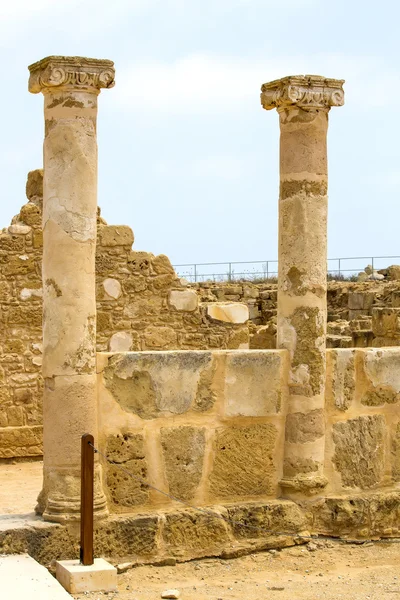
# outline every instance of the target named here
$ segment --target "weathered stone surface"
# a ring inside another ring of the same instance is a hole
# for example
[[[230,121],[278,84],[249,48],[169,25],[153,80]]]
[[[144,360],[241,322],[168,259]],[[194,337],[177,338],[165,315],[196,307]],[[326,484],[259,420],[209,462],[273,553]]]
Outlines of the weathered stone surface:
[[[132,334],[127,332],[117,332],[111,336],[109,344],[109,348],[110,352],[127,352],[132,350],[133,342]]]
[[[161,441],[168,484],[170,493],[179,499],[188,501],[192,499],[198,487],[202,475],[205,445],[205,429],[189,426],[182,426],[171,428],[161,428]]]
[[[355,371],[355,351],[350,349],[344,349],[340,350],[330,350],[327,354],[328,381],[327,392],[327,398],[339,411],[345,411],[349,409],[354,399],[356,378]]]
[[[282,351],[260,352],[255,351],[250,353],[228,353],[226,360],[225,387],[225,413],[229,416],[263,416],[280,412],[282,398],[285,394],[284,377],[285,358],[286,354]]]
[[[106,450],[107,460],[115,464],[107,464],[106,476],[107,484],[107,489],[111,497],[116,513],[125,510],[137,505],[145,504],[148,500],[148,488],[145,483],[147,475],[147,464],[145,456],[144,447],[143,436],[139,434],[124,433],[108,437]],[[127,472],[132,473],[135,477],[129,476]],[[123,470],[119,467],[123,467],[126,471]],[[139,478],[144,481],[136,479]]]
[[[151,514],[147,516],[137,515],[126,517],[112,517],[99,523],[95,529],[94,548],[95,555],[102,555],[115,558],[123,559],[129,557],[148,557],[156,554],[158,546],[159,524],[160,516]]]
[[[335,453],[333,457],[333,462],[341,476],[343,485],[347,487],[357,487],[364,489],[372,487],[380,481],[383,475],[384,463],[384,453],[385,419],[383,415],[373,415],[369,416],[363,416],[343,422],[338,422],[333,425],[333,440],[335,444]]]
[[[107,226],[100,227],[99,231],[100,241],[101,246],[107,247],[122,246],[127,246],[131,247],[134,240],[134,236],[131,228],[127,226],[121,225],[115,225],[111,226],[107,225]]]
[[[301,412],[291,413],[287,415],[286,422],[285,437],[286,441],[293,443],[305,443],[314,441],[324,435],[325,428],[324,413],[322,409],[317,409],[307,412]]]
[[[0,429],[0,458],[10,458],[20,456],[34,456],[42,453],[42,426],[24,426],[22,427],[7,427]]]
[[[272,536],[276,533],[284,532],[288,534],[295,533],[306,530],[310,527],[310,520],[297,504],[292,502],[283,500],[273,500],[268,502],[256,503],[237,504],[227,507],[227,516],[233,522],[232,527],[234,534],[237,538],[256,538]]]
[[[250,496],[273,493],[276,475],[276,468],[274,462],[277,431],[274,425],[268,423],[245,426],[234,426],[218,429],[215,433],[214,451],[215,455],[213,467],[210,477],[210,491],[214,497],[231,497]]]
[[[393,480],[397,482],[400,481],[400,422],[398,422],[394,433],[392,438],[391,445],[391,454],[392,472],[392,476]]]
[[[236,324],[245,323],[249,318],[249,310],[246,305],[239,303],[215,303],[207,305],[207,313],[208,317],[214,320],[231,323],[238,323]]]
[[[199,390],[201,373],[211,366],[211,352],[169,352],[163,353],[151,352],[138,354],[133,353],[123,356],[116,355],[109,360],[109,364],[104,373],[105,384],[121,407],[126,411],[133,412],[146,419],[153,418],[163,413],[182,414],[191,408],[199,394],[204,393]]]
[[[114,299],[118,299],[120,297],[121,293],[121,285],[119,281],[115,279],[111,278],[108,278],[103,281],[103,286],[104,290],[109,297]]]
[[[198,297],[197,293],[193,290],[171,290],[169,294],[169,302],[172,307],[179,311],[184,311],[191,312],[197,309],[198,305]]]
[[[43,169],[38,169],[29,172],[27,177],[26,190],[26,195],[28,199],[32,199],[36,197],[43,198]]]
[[[170,553],[174,556],[184,556],[187,554],[194,556],[198,554],[203,555],[209,552],[214,552],[218,549],[222,549],[229,538],[229,531],[228,526],[221,518],[219,513],[211,509],[205,514],[197,511],[183,510],[165,515],[165,523],[163,529],[163,539]]]
[[[161,349],[168,348],[176,346],[177,342],[177,334],[171,327],[167,326],[152,326],[145,329],[144,340],[147,349]]]
[[[392,404],[400,401],[400,373],[398,367],[400,356],[400,350],[396,348],[391,349],[387,348],[383,350],[377,349],[369,349],[359,354],[361,365],[361,370],[364,381],[363,392],[361,398],[362,404],[370,406],[379,406],[385,404]]]

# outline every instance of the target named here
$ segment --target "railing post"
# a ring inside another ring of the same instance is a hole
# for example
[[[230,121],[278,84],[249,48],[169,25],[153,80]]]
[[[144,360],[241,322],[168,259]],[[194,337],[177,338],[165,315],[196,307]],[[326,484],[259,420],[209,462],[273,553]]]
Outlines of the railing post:
[[[339,257],[338,261],[339,265],[338,263],[339,271],[339,278],[341,274],[341,260]]]
[[[267,281],[269,278],[269,262],[268,260],[266,264],[267,266]]]
[[[233,280],[232,279],[232,266],[230,262],[229,264],[229,281]]]
[[[94,485],[94,437],[90,434],[84,434],[81,439],[81,525],[80,548],[80,563],[85,566],[92,565],[94,561],[93,544],[93,529]]]
[[[197,282],[197,266],[196,264],[192,265],[194,266],[194,281]]]

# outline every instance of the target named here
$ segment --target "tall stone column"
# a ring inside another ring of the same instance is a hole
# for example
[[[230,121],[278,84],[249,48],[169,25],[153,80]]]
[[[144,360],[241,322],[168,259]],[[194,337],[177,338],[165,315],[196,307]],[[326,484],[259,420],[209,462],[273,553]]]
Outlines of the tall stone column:
[[[279,211],[278,348],[288,349],[290,356],[289,390],[290,398],[285,433],[285,450],[282,486],[286,493],[316,493],[327,484],[323,472],[325,437],[324,405],[326,360],[326,323],[327,259],[327,140],[328,114],[331,107],[344,105],[343,81],[316,76],[291,76],[265,84],[261,88],[261,104],[267,110],[277,108],[280,119],[280,188]]]
[[[114,70],[112,61],[73,57],[50,56],[30,66],[29,92],[44,94],[45,131],[44,150],[43,247],[43,361],[44,395],[43,417],[44,421],[44,482],[37,509],[46,520],[61,522],[72,521],[79,518],[80,500],[80,436],[87,432],[97,436],[96,359],[96,322],[95,267],[97,190],[97,146],[96,135],[97,97],[101,89],[114,86]],[[100,463],[96,463],[94,512],[99,516],[107,513],[106,500],[101,488]]]

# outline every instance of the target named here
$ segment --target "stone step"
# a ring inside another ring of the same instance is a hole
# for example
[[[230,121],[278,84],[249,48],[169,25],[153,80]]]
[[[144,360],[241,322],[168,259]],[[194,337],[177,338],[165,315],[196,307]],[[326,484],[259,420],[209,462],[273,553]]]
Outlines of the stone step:
[[[0,570],[1,596],[2,600],[42,600],[46,599],[57,600],[71,600],[72,597],[49,572],[46,568],[41,565],[28,555],[18,555],[0,556]]]

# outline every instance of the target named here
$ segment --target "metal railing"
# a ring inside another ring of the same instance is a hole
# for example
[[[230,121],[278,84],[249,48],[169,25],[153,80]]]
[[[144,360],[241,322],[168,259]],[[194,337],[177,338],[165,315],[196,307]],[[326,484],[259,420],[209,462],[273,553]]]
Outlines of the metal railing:
[[[184,278],[192,282],[197,282],[212,281],[217,282],[246,280],[250,281],[259,280],[265,280],[277,278],[278,272],[278,260],[268,260],[264,261],[248,261],[242,262],[234,261],[214,263],[192,263],[173,265],[179,277]],[[400,262],[400,256],[382,256],[368,257],[363,256],[359,257],[344,257],[328,259],[328,274],[340,277],[348,277],[363,271],[368,264],[375,270],[386,268],[394,262],[387,262],[398,259]]]

